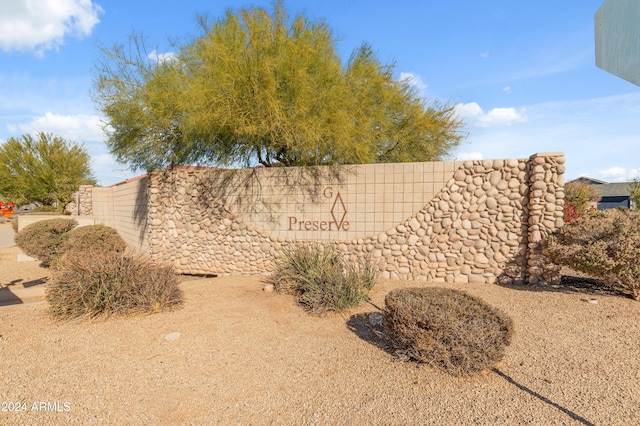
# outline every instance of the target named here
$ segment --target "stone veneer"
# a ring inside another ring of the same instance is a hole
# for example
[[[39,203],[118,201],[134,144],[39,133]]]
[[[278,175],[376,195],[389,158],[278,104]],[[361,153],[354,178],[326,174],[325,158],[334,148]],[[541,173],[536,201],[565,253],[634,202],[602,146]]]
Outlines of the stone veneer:
[[[92,196],[93,186],[89,185],[81,185],[76,193],[72,194],[73,200],[64,208],[74,216],[91,216],[93,213],[93,203]]]
[[[550,283],[559,280],[559,268],[548,261],[543,254],[540,244],[548,234],[563,225],[564,159],[562,153],[537,153],[526,159],[488,160],[440,163],[411,163],[395,165],[348,166],[287,170],[287,180],[279,180],[276,170],[260,168],[241,173],[217,169],[181,168],[152,172],[149,177],[148,223],[149,252],[153,259],[173,265],[178,272],[190,274],[265,274],[272,270],[274,258],[284,247],[316,241],[337,245],[338,250],[351,258],[368,256],[377,264],[383,277],[444,282]],[[429,170],[438,170],[442,177],[438,184],[418,181],[429,178]],[[366,184],[362,198],[348,188]],[[396,209],[398,214],[384,216],[385,211]],[[388,173],[398,175],[389,181],[383,176]],[[406,214],[407,205],[414,208],[411,214]],[[329,226],[342,227],[338,230],[325,228]],[[300,188],[290,194],[291,188]],[[300,228],[291,227],[292,222]]]

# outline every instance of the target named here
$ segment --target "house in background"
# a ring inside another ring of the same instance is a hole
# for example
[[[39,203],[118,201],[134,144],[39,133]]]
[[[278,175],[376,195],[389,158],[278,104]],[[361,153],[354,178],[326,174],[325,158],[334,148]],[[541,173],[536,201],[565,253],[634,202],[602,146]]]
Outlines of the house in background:
[[[611,183],[587,177],[580,177],[580,178],[574,180],[596,186],[602,197],[601,201],[597,205],[597,209],[602,210],[612,208],[623,207],[631,209],[636,209],[630,198],[631,190],[631,182]]]

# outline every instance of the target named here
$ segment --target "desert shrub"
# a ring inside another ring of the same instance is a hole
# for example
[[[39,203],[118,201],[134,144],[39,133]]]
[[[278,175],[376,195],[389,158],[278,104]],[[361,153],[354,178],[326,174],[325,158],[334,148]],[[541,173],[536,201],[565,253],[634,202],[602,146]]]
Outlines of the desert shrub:
[[[18,219],[17,217],[13,217],[11,220],[11,225],[15,234],[16,233],[18,232],[18,228],[19,222],[18,224]]]
[[[179,280],[170,267],[158,266],[146,258],[139,256],[129,256],[114,252],[104,253],[97,252],[90,256],[67,256],[60,260],[46,288],[46,298],[49,303],[49,311],[52,316],[62,319],[81,317],[90,317],[152,313],[181,306],[183,302],[183,294],[179,286]]]
[[[396,343],[407,356],[415,360],[444,370],[454,375],[468,375],[489,368],[502,359],[506,346],[510,344],[513,333],[513,324],[510,318],[478,298],[457,290],[441,288],[404,288],[391,291],[385,298],[384,322]]]
[[[284,250],[276,262],[276,267],[272,279],[276,291],[295,294],[299,302],[307,311],[313,314],[320,314],[330,311],[340,312],[356,306],[367,298],[368,293],[375,283],[377,276],[377,271],[368,258],[362,258],[355,262],[347,262],[336,250],[333,246],[311,245],[313,246],[296,247]]]
[[[70,231],[78,225],[78,222],[72,219],[50,219],[33,223],[27,226],[15,235],[15,241],[18,246],[24,253],[41,261],[44,266],[48,266],[58,255],[58,250],[64,239],[64,234]]]
[[[596,186],[585,182],[578,179],[570,182],[564,185],[565,200],[564,209],[564,221],[568,223],[573,221],[590,211],[595,210],[595,204],[601,200],[601,194]]]
[[[585,213],[596,210],[596,206],[586,207],[585,208],[585,204],[579,204],[568,202],[565,198],[565,203],[563,207],[563,214],[564,222],[569,223],[577,219],[585,214]]]
[[[632,204],[632,208],[640,209],[640,177],[636,177],[629,185],[630,199]]]
[[[115,229],[101,224],[95,224],[76,228],[64,235],[58,250],[58,256],[68,253],[74,254],[95,252],[97,251],[105,253],[110,252],[120,253],[125,251],[126,246],[125,242]]]
[[[62,210],[54,206],[48,205],[42,205],[34,207],[33,212],[36,213],[51,213],[60,214]]]
[[[545,253],[555,263],[564,265],[602,280],[604,284],[622,291],[630,295],[635,300],[640,299],[640,212],[621,208],[590,212],[576,220],[566,224],[556,232],[547,238],[545,246]]]

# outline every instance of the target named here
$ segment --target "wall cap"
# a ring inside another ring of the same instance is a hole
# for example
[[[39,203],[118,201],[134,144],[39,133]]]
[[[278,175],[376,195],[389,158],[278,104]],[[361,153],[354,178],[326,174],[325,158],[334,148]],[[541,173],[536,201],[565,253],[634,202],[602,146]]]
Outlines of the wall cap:
[[[533,154],[528,158],[543,157],[559,157],[564,156],[564,153],[562,152],[541,152]]]

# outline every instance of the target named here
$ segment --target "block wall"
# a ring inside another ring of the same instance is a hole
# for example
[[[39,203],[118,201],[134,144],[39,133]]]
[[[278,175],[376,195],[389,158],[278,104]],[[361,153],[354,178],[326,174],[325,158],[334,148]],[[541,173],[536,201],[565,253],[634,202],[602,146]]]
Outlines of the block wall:
[[[144,253],[149,252],[148,239],[148,178],[141,178],[108,187],[95,187],[91,193],[92,197],[92,210],[95,223],[99,223],[115,228],[131,248]]]

